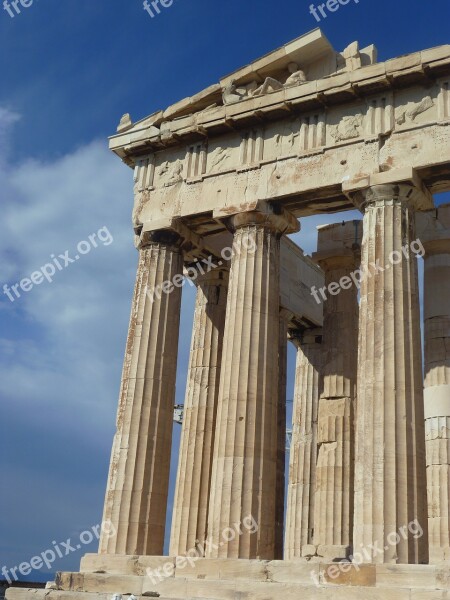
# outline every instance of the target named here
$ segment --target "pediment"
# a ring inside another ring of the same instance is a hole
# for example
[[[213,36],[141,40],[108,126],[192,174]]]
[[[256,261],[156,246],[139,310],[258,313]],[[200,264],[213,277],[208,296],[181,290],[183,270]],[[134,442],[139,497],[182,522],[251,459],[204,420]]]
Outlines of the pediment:
[[[212,85],[191,97],[186,98],[133,124],[128,114],[123,116],[118,128],[119,132],[147,129],[151,127],[158,127],[163,121],[172,121],[192,114],[278,91],[286,86],[293,86],[322,79],[335,73],[347,71],[372,64],[376,61],[376,50],[373,45],[360,50],[357,42],[353,42],[342,52],[336,52],[324,34],[317,28],[224,77],[217,83]]]

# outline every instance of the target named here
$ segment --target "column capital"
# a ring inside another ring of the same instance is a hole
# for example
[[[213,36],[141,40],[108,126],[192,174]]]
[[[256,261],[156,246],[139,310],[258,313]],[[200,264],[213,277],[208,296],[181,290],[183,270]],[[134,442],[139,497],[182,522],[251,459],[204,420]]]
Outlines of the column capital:
[[[229,266],[217,266],[203,273],[199,270],[198,263],[191,263],[185,265],[185,271],[189,277],[189,268],[195,269],[198,274],[194,281],[196,286],[202,285],[221,286],[228,286],[229,274]]]
[[[361,250],[359,245],[355,245],[354,249],[342,247],[341,249],[328,250],[312,253],[312,259],[325,271],[327,271],[342,268],[354,269],[360,262]]]
[[[368,207],[379,204],[385,205],[388,203],[401,203],[413,209],[418,210],[422,208],[426,202],[427,198],[421,189],[417,188],[413,183],[403,183],[384,183],[371,186],[354,194],[353,200],[361,212],[365,212]]]
[[[169,246],[173,248],[179,248],[183,241],[182,237],[175,231],[168,229],[162,229],[158,230],[141,232],[138,241],[137,247],[139,250],[143,250],[152,245],[156,244]]]
[[[433,240],[422,241],[425,251],[424,259],[431,256],[435,255],[444,254],[450,254],[450,237],[443,237],[441,238],[437,238]]]
[[[368,205],[390,201],[404,202],[408,203],[416,210],[429,210],[435,208],[431,192],[426,188],[416,170],[411,166],[372,174],[343,182],[342,187],[343,192],[363,213]]]
[[[289,323],[292,319],[294,317],[294,313],[293,313],[289,310],[283,307],[280,307],[280,318],[287,323]]]
[[[254,226],[266,228],[280,235],[294,233],[300,231],[300,223],[294,215],[277,205],[264,204],[254,210],[238,213],[229,218],[228,225],[233,232],[243,227]]]
[[[135,229],[136,247],[141,249],[152,244],[165,244],[182,250],[183,256],[185,262],[193,261],[202,257],[210,256],[214,256],[219,259],[217,248],[208,246],[205,242],[202,236],[195,232],[195,227],[188,221],[184,220],[179,217],[169,217],[158,220],[145,222],[141,227]]]
[[[305,329],[289,329],[288,336],[289,334],[289,340],[295,345],[297,349],[300,347],[316,345],[321,343],[322,339],[323,331],[321,327]]]
[[[441,254],[450,254],[450,204],[436,206],[433,210],[416,213],[415,221],[416,223],[416,235],[421,241],[425,249],[425,254],[424,258]]]
[[[415,214],[416,230],[416,234],[423,244],[427,248],[427,254],[431,255],[436,254],[445,254],[449,252],[448,243],[450,239],[450,204],[445,204],[433,208],[433,210],[419,212]]]

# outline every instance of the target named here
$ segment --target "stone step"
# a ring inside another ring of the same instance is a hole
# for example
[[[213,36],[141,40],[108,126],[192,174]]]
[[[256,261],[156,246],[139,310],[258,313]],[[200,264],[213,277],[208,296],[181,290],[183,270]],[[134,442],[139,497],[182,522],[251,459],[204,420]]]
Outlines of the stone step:
[[[53,590],[29,588],[18,588],[12,587],[7,589],[5,598],[9,600],[112,600],[112,595],[109,593],[97,593],[75,592],[69,592],[61,590]],[[158,600],[187,600],[184,598],[178,597],[157,596]],[[137,598],[140,600],[149,600],[150,597],[142,596]],[[126,596],[122,600],[128,600]]]
[[[107,555],[88,553],[81,558],[80,572],[103,572],[113,574],[144,575],[147,568],[154,569],[162,568],[168,563],[175,565],[175,558],[166,556],[149,556],[111,555]]]
[[[381,569],[371,565],[341,575],[340,579],[327,579],[323,572],[315,585],[307,573],[288,572],[278,573],[278,578],[285,581],[268,578],[259,581],[250,577],[217,579],[208,578],[207,574],[199,572],[196,577],[186,577],[174,576],[161,579],[146,577],[97,574],[60,573],[56,580],[57,588],[73,593],[96,593],[104,595],[118,593],[126,596],[132,594],[146,598],[159,594],[171,598],[213,598],[217,600],[230,600],[248,598],[283,598],[283,600],[297,600],[299,592],[304,600],[319,598],[344,598],[349,591],[358,589],[366,598],[378,598],[388,589],[396,600],[410,600],[410,591],[423,592],[449,589],[448,578],[438,581],[434,570],[418,568],[416,573],[411,573],[410,569],[402,569],[396,574],[391,566],[385,573],[380,573],[380,578],[377,582],[374,577],[377,570],[385,571],[387,567]],[[248,596],[249,589],[252,595]]]
[[[227,582],[295,584],[304,586],[331,585],[344,585],[364,587],[412,588],[417,589],[450,589],[450,566],[424,565],[353,565],[349,563],[317,563],[302,561],[270,561],[225,559],[200,559],[188,561],[180,557],[162,562],[149,563],[157,568],[142,570],[142,562],[139,563],[139,575],[98,572],[80,573],[59,573],[56,581],[58,588],[69,591],[106,592],[140,595],[152,591],[155,585],[171,580],[190,583],[204,581],[214,583]]]
[[[111,600],[111,594],[107,593],[103,594],[91,593],[85,593],[43,589],[10,587],[6,591],[5,600],[45,600],[50,598],[53,600]]]
[[[254,581],[295,582],[307,584],[318,581],[352,579],[354,585],[370,585],[375,583],[403,586],[410,583],[421,587],[437,587],[450,579],[450,562],[431,565],[366,564],[357,566],[349,563],[331,563],[321,560],[295,559],[297,560],[219,559],[192,558],[86,554],[82,559],[80,572],[84,574],[139,575],[148,575],[148,569],[170,576],[200,579],[248,579]]]
[[[185,558],[149,557],[122,557],[95,559],[89,566],[97,571],[77,573],[62,572],[57,574],[55,582],[56,589],[46,590],[11,588],[7,589],[7,600],[112,600],[113,594],[121,594],[124,600],[128,600],[131,594],[142,600],[157,596],[162,600],[306,600],[424,600],[450,599],[450,565],[356,565],[348,563],[324,563],[303,561],[272,561],[221,559],[198,559],[189,561]],[[113,571],[123,569],[127,574],[106,571]]]
[[[196,593],[188,587],[179,588],[180,581],[173,581],[172,584],[178,584],[178,591],[172,586],[173,594],[166,590],[158,596],[159,600],[270,600],[399,600],[448,600],[448,590],[421,590],[383,587],[377,588],[367,588],[347,586],[307,586],[288,584],[254,583],[233,587],[232,582],[221,582],[213,586],[208,582],[201,582],[206,586],[200,594],[198,588]],[[112,600],[112,594],[87,592],[72,592],[57,590],[51,590],[15,588],[9,588],[6,593],[6,600]],[[149,596],[139,596],[137,600],[149,600]],[[124,595],[124,600],[129,599]]]

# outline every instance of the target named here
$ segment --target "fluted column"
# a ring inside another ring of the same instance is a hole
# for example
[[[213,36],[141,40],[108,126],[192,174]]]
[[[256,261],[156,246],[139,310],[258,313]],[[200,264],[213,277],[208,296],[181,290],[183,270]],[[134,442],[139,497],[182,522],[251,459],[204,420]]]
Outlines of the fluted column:
[[[287,376],[287,353],[288,321],[292,313],[282,308],[280,312],[279,337],[279,388],[277,426],[277,471],[276,527],[275,559],[283,559],[283,553],[284,525],[285,501],[285,472],[286,450],[286,398]]]
[[[357,373],[358,339],[358,289],[349,276],[356,268],[359,261],[352,250],[343,248],[340,252],[320,252],[312,255],[325,272],[325,285],[334,292],[327,295],[327,300],[323,302],[324,313],[323,336],[323,388],[319,402],[317,443],[318,451],[316,470],[314,545],[318,546],[317,553],[329,561],[350,556],[353,532],[354,428],[354,409]]]
[[[298,230],[297,220],[287,214],[266,214],[251,212],[237,215],[231,218],[230,226],[234,231],[233,254],[231,263],[217,419],[208,525],[208,534],[212,543],[208,555],[213,557],[273,559],[275,554],[275,538],[277,479],[277,424],[279,389],[279,378],[280,239],[282,232]],[[257,531],[244,527],[232,539],[225,533],[229,527],[235,528],[247,517],[253,517],[257,524]]]
[[[170,547],[170,556],[182,555],[192,549],[203,547],[207,536],[208,507],[211,479],[211,474],[222,352],[228,280],[228,271],[216,269],[197,278],[197,291],[184,412],[172,524]]]
[[[425,388],[424,392],[427,466],[430,562],[450,561],[450,555],[450,235],[447,229],[447,239],[438,239],[424,243],[425,251],[424,259],[425,265],[424,279],[425,373]]]
[[[356,429],[355,474],[354,552],[364,549],[367,562],[380,563],[422,563],[428,560],[426,497],[425,446],[423,419],[423,387],[417,267],[417,259],[411,249],[411,242],[415,240],[413,203],[418,193],[410,184],[373,186],[362,193],[364,216],[364,227],[361,268],[368,272],[373,264],[378,269],[362,281],[361,289],[359,339],[358,396]],[[423,531],[423,536],[410,534],[407,526],[416,520]],[[400,539],[395,543],[396,533]]]
[[[297,349],[292,432],[290,456],[285,543],[285,559],[299,558],[315,552],[311,548],[314,532],[314,496],[316,473],[317,445],[317,414],[321,383],[320,379],[322,356],[322,329],[313,329],[303,333],[299,332],[291,337]]]
[[[167,294],[157,287],[178,275],[178,284],[182,279],[183,259],[178,245],[179,237],[169,232],[143,233],[139,256],[139,261],[123,371],[115,437],[112,452],[103,519],[111,521],[118,534],[112,537],[102,536],[100,542],[99,553],[138,555],[161,555],[163,551],[170,464],[181,297],[181,287],[173,284]]]

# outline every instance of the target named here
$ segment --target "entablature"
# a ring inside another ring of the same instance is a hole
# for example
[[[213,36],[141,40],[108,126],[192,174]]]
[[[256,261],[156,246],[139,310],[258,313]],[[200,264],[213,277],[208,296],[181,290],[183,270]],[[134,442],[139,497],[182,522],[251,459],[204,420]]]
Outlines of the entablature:
[[[351,191],[366,186],[377,178],[395,180],[396,175],[423,188],[426,194],[450,190],[450,44],[377,63],[374,48],[360,50],[356,41],[341,53],[336,53],[318,29],[230,75],[198,95],[133,124],[127,115],[122,119],[118,134],[109,139],[112,150],[135,170],[133,224],[136,230],[146,224],[169,218],[184,219],[198,235],[215,235],[225,230],[223,220],[240,211],[251,210],[261,202],[276,203],[297,217],[354,209],[355,203]],[[280,73],[287,68],[287,80]],[[431,207],[425,202],[420,211]]]

